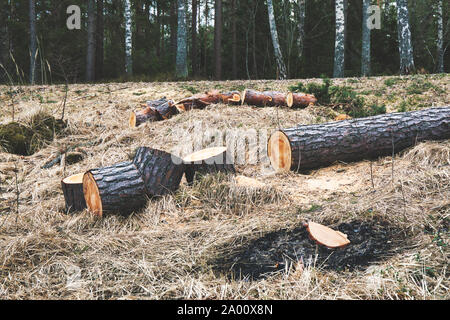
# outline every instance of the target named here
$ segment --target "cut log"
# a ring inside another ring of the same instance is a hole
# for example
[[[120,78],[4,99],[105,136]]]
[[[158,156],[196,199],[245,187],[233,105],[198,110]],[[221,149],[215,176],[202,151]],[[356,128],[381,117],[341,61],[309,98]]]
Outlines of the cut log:
[[[186,156],[183,160],[186,166],[185,171],[186,179],[189,185],[191,185],[196,177],[209,173],[225,172],[226,173],[235,173],[234,162],[229,155],[226,147],[214,147],[212,148],[204,149]]]
[[[347,237],[347,235],[343,233],[317,223],[312,222],[308,222],[305,226],[309,233],[311,238],[319,244],[325,246],[329,248],[341,248],[347,246],[350,242]]]
[[[349,162],[389,155],[414,145],[418,142],[426,140],[450,139],[450,107],[442,107],[411,112],[386,114],[364,118],[311,125],[303,125],[293,128],[280,130],[273,133],[268,142],[268,154],[273,168],[277,170],[307,170],[326,166],[338,161]]]
[[[149,106],[137,111],[132,111],[130,115],[129,122],[129,126],[132,128],[137,127],[141,124],[145,122],[159,121],[163,119],[161,115],[159,113],[157,109],[151,106]]]
[[[79,174],[73,175],[66,178],[61,181],[61,184],[64,196],[65,202],[65,209],[66,213],[73,212],[77,212],[86,209],[86,204],[83,191],[83,178],[84,172]]]
[[[83,191],[87,207],[94,214],[98,216],[103,216],[104,214],[115,213],[127,215],[144,207],[148,199],[144,181],[139,171],[132,162],[121,162],[116,165],[90,170],[83,175]]]
[[[180,112],[187,111],[193,109],[203,109],[207,106],[213,104],[221,103],[232,104],[236,104],[240,102],[241,98],[239,91],[234,91],[222,93],[214,89],[213,91],[197,94],[191,97],[182,100],[176,103],[176,106]]]
[[[173,192],[178,189],[184,172],[184,165],[182,159],[164,151],[159,150],[146,147],[140,147],[137,151],[133,161],[143,179],[147,190],[147,194],[149,197],[156,196],[161,196]]]
[[[293,103],[292,93],[286,94],[282,92],[272,91],[267,91],[261,92],[249,89],[246,89],[242,95],[242,104],[247,104],[252,106],[263,107],[289,106],[290,107]],[[290,101],[290,105],[288,99],[290,97]]]
[[[159,113],[162,118],[162,119],[166,120],[179,113],[178,109],[175,107],[173,99],[157,106],[156,107],[157,112]]]
[[[294,108],[301,107],[306,107],[317,102],[317,100],[315,96],[310,94],[300,93],[295,93],[289,92],[291,93],[288,93],[286,98],[287,106],[290,107]]]

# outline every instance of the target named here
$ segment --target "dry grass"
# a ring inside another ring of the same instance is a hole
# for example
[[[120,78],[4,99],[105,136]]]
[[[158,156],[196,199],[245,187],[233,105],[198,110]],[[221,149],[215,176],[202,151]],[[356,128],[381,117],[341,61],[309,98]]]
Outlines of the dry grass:
[[[141,102],[165,96],[178,99],[189,95],[186,84],[201,90],[215,88],[222,90],[251,86],[257,89],[271,88],[283,90],[296,81],[235,82],[71,85],[65,113],[69,121],[64,135],[28,158],[0,152],[0,296],[5,299],[357,299],[449,299],[448,248],[449,244],[450,180],[449,141],[423,143],[395,157],[392,176],[392,158],[386,157],[373,162],[373,180],[370,174],[370,161],[340,164],[314,171],[307,175],[294,173],[275,174],[265,163],[237,166],[238,172],[265,182],[266,188],[244,188],[237,186],[231,176],[207,176],[190,188],[184,181],[178,193],[150,202],[145,209],[129,217],[109,216],[99,220],[84,212],[66,216],[60,182],[63,177],[93,168],[127,160],[138,146],[150,146],[169,151],[181,142],[180,132],[188,130],[196,120],[220,130],[234,128],[272,131],[279,126],[288,127],[298,123],[311,123],[327,120],[327,110],[311,108],[296,110],[219,105],[179,115],[167,121],[147,124],[134,130],[128,128],[128,113]],[[213,262],[217,258],[271,232],[294,229],[309,219],[332,226],[353,221],[381,221],[397,232],[392,235],[392,251],[379,254],[369,266],[352,270],[329,270],[318,264],[296,264],[257,280],[232,280],[225,274],[216,274]],[[63,101],[64,86],[23,87],[16,97],[16,117],[24,121],[41,109],[59,117],[61,105],[44,101]],[[58,165],[45,170],[40,167],[56,156],[60,150],[79,143],[89,143],[81,148],[86,155],[83,161],[69,166]],[[427,79],[435,85],[443,84],[446,94],[432,95],[426,92],[420,98],[431,106],[448,104],[448,77]],[[1,123],[10,121],[7,87],[0,87]],[[370,78],[351,85],[358,89],[383,87],[383,78]],[[394,88],[401,96],[406,88],[398,84]],[[405,87],[413,80],[402,77]]]

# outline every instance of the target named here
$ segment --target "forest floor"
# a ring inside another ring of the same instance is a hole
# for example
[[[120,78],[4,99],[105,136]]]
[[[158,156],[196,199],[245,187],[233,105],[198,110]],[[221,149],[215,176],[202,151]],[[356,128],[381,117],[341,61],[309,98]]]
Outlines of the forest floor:
[[[148,123],[133,129],[128,126],[129,113],[147,100],[165,97],[177,100],[205,90],[242,90],[246,88],[287,91],[288,86],[320,79],[307,80],[150,83],[69,84],[65,113],[69,125],[58,137],[31,156],[19,156],[0,151],[0,298],[5,299],[449,299],[450,141],[421,143],[395,156],[346,164],[342,163],[305,173],[275,173],[265,157],[237,165],[238,174],[254,178],[266,184],[263,188],[249,189],[238,186],[231,176],[208,176],[189,187],[184,180],[175,194],[149,201],[146,208],[127,217],[112,215],[97,219],[87,212],[65,214],[61,178],[95,168],[129,160],[138,146],[148,146],[171,152],[189,139],[198,128],[215,133],[229,130],[246,134],[257,132],[260,145],[264,145],[269,134],[277,128],[335,120],[336,112],[325,106],[310,106],[304,109],[262,108],[247,106],[212,105],[203,110],[193,110],[164,121]],[[450,105],[450,75],[428,75],[338,79],[333,83],[351,86],[370,103],[385,104],[388,112],[403,111]],[[11,122],[13,106],[15,120],[26,121],[34,113],[42,110],[60,118],[65,92],[64,84],[40,86],[0,86],[0,124]],[[310,219],[347,233],[352,243],[343,250],[331,250],[315,245],[308,237],[301,223]],[[44,164],[56,157],[61,150],[80,143],[81,162],[41,169]],[[214,135],[205,135],[201,144],[206,148],[214,139]]]

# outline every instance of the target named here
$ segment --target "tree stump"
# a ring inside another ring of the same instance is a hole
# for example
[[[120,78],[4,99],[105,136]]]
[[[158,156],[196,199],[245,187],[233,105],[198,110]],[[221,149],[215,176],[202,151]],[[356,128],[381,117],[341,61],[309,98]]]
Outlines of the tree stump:
[[[111,166],[89,170],[83,175],[83,191],[88,209],[94,214],[101,217],[105,214],[116,213],[127,215],[144,207],[148,199],[144,181],[139,171],[132,162],[122,162]]]
[[[201,175],[209,173],[225,172],[226,173],[235,173],[234,161],[227,153],[227,147],[214,147],[212,148],[204,149],[186,156],[183,160],[186,166],[185,173],[188,184],[191,185],[194,181],[195,177]]]
[[[87,208],[86,204],[83,191],[83,178],[84,172],[79,174],[73,175],[66,178],[61,181],[61,184],[64,196],[65,202],[65,209],[66,213],[82,211]]]
[[[450,107],[442,107],[411,112],[386,114],[364,118],[311,125],[299,125],[298,127],[280,130],[273,133],[268,142],[268,155],[274,170],[307,170],[329,165],[338,161],[349,162],[389,155],[414,145],[420,141],[446,139],[450,138]]]
[[[159,150],[146,147],[140,147],[137,151],[135,156],[133,162],[142,176],[146,187],[148,196],[161,196],[173,192],[178,189],[184,172],[183,160],[169,153]]]

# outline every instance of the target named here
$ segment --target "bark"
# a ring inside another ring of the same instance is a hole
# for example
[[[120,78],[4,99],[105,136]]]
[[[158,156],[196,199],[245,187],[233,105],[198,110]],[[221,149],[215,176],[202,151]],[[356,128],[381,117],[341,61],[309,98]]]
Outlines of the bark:
[[[173,100],[170,100],[156,106],[156,109],[159,114],[162,118],[162,119],[166,120],[179,113],[179,112],[175,105]]]
[[[317,101],[317,100],[314,95],[301,93],[289,93],[286,98],[288,107],[296,108],[301,107],[306,107],[310,105],[314,105]]]
[[[345,11],[344,0],[335,0],[335,16],[336,14],[335,30],[336,34],[335,39],[334,66],[333,77],[340,78],[344,77],[345,59]]]
[[[186,13],[185,0],[178,0],[178,21],[177,44],[176,67],[176,74],[177,78],[183,79],[187,78],[188,73],[187,62],[187,38],[186,17]]]
[[[78,175],[71,176],[62,180],[61,183],[65,201],[65,209],[66,213],[82,211],[87,208],[84,196],[82,179],[84,174],[76,174]]]
[[[392,113],[354,120],[347,120],[314,125],[301,125],[295,128],[285,129],[276,132],[270,137],[268,145],[268,153],[272,166],[278,170],[307,170],[329,165],[338,161],[349,162],[389,155],[414,145],[418,142],[426,140],[437,140],[450,138],[450,106],[439,108],[433,108],[419,111],[400,113]]]
[[[163,151],[146,147],[140,147],[137,151],[133,161],[143,178],[147,191],[147,195],[151,197],[156,196],[162,196],[177,190],[180,184],[185,169],[182,159]]]
[[[215,0],[215,16],[214,21],[215,19],[214,26],[215,24],[214,39],[215,73],[215,80],[222,80],[222,0]]]
[[[371,4],[371,0],[363,0],[363,6],[362,11],[363,9],[362,30],[362,45],[361,76],[370,76],[371,62],[370,60],[371,58],[370,50],[371,52],[371,31],[367,24],[369,16],[369,12],[368,12],[370,4]]]
[[[400,62],[400,74],[409,74],[415,71],[415,68],[413,54],[413,50],[411,38],[411,34],[409,21],[408,4],[407,0],[396,0],[397,6],[397,13],[398,35],[399,44]]]
[[[96,47],[95,76],[96,79],[99,80],[103,77],[104,55],[104,17],[103,13],[104,9],[104,0],[97,0],[97,22],[96,43]]]
[[[30,33],[30,84],[35,84],[36,66],[36,55],[37,49],[36,26],[36,17],[35,4],[35,0],[29,0],[29,11]]]
[[[94,214],[101,217],[105,214],[116,213],[123,215],[127,215],[143,208],[148,200],[146,187],[140,172],[132,162],[122,162],[112,166],[89,170],[83,177],[83,191],[88,209]]]
[[[238,104],[241,100],[241,96],[238,91],[234,91],[222,93],[218,91],[211,91],[209,92],[197,94],[191,97],[186,98],[181,100],[176,103],[176,107],[182,112],[187,111],[193,109],[203,109],[208,106],[212,104],[224,103],[227,104]]]
[[[170,4],[170,48],[174,58],[176,57],[177,47],[177,23],[178,19],[177,14],[177,1],[171,1]],[[171,60],[175,62],[176,59]]]
[[[306,0],[298,0],[297,4],[298,10],[298,34],[297,41],[298,51],[298,55],[299,61],[303,56],[304,41],[305,35],[305,28],[306,6]]]
[[[192,18],[191,37],[192,47],[191,52],[192,70],[192,74],[195,76],[197,73],[198,64],[197,60],[197,50],[198,52],[197,45],[197,0],[192,0]]]
[[[236,12],[237,14],[236,7],[236,0],[232,0],[232,51],[232,79],[237,79],[237,37],[236,18]]]
[[[143,123],[148,122],[159,121],[163,120],[163,116],[159,113],[158,108],[161,105],[170,103],[165,98],[161,98],[163,99],[157,100],[147,101],[146,105],[140,110],[134,111],[131,112],[129,120],[129,124],[131,128],[137,127]]]
[[[95,0],[88,0],[88,39],[87,50],[86,73],[86,79],[89,83],[95,80],[95,63],[96,39],[95,34],[96,30],[95,7]]]
[[[133,72],[132,48],[132,28],[131,13],[131,9],[130,0],[125,0],[125,8],[124,12],[125,24],[125,71],[128,76],[132,76]]]
[[[229,173],[235,173],[234,162],[231,158],[227,153],[227,147],[215,147],[217,148],[212,148],[201,150],[190,155],[184,158],[186,180],[190,186],[193,183],[195,179],[203,175],[210,173],[216,173],[220,172]]]
[[[437,72],[440,73],[444,73],[444,60],[443,31],[443,1],[439,0],[437,4],[437,30],[438,28],[437,35]]]
[[[277,31],[272,0],[267,0],[267,2],[269,21],[270,29],[274,51],[275,56],[278,69],[278,77],[276,78],[283,80],[287,78],[287,74],[285,65],[280,46],[279,44]]]
[[[272,106],[287,106],[287,94],[281,92],[269,91],[260,92],[250,89],[246,89],[242,95],[242,104],[246,104],[259,107]]]

